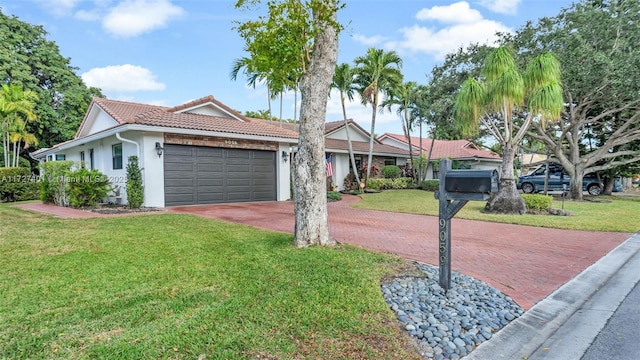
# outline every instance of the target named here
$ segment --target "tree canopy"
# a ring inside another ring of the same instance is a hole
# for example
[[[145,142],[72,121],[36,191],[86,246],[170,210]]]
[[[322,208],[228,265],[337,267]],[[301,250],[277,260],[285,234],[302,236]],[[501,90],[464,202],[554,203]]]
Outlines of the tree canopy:
[[[42,26],[29,24],[21,21],[16,17],[10,17],[0,12],[0,83],[6,84],[10,83],[23,87],[25,91],[33,91],[37,96],[34,112],[39,121],[27,124],[27,132],[35,135],[39,140],[39,146],[46,147],[68,140],[73,137],[93,96],[103,97],[98,88],[88,88],[76,73],[78,69],[70,65],[70,59],[62,56],[57,45],[46,38],[47,33]]]

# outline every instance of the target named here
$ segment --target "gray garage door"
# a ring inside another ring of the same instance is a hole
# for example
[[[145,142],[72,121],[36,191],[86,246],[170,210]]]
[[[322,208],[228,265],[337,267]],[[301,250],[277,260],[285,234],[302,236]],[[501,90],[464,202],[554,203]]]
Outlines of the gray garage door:
[[[177,145],[165,145],[164,156],[165,198],[165,206],[260,201],[269,201],[276,200],[276,153],[271,151],[231,149]]]

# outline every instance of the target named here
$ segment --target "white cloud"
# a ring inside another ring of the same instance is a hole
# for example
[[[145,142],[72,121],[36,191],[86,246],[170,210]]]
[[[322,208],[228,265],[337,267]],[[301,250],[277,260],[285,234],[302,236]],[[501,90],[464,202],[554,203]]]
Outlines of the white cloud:
[[[381,36],[372,36],[368,37],[364,35],[359,34],[355,34],[354,33],[353,38],[356,42],[358,42],[367,46],[374,46],[381,43],[387,39],[387,37]]]
[[[101,13],[96,9],[88,11],[86,10],[81,10],[77,11],[74,15],[74,17],[80,20],[87,21],[96,21],[100,19],[101,17]]]
[[[129,92],[153,90],[165,90],[165,84],[157,81],[155,75],[148,69],[136,65],[124,64],[125,65],[108,66],[100,68],[94,68],[81,75],[82,78],[86,85],[100,88],[105,91],[116,91]]]
[[[522,0],[481,0],[480,5],[494,12],[503,14],[512,15],[517,14],[517,9],[521,1]]]
[[[181,7],[174,5],[169,0],[127,0],[122,2],[110,10],[103,20],[103,28],[108,32],[117,36],[126,37],[136,36],[156,29],[165,27],[170,20],[181,16],[186,13]]]
[[[458,2],[447,6],[436,6],[420,10],[415,17],[419,19],[429,21],[429,26],[416,25],[399,29],[403,36],[402,39],[385,43],[385,49],[401,52],[422,53],[430,55],[441,61],[449,53],[461,47],[465,47],[473,43],[495,45],[497,39],[496,32],[512,32],[509,28],[499,22],[483,18],[478,11],[470,8],[467,2]],[[433,24],[435,22],[446,25]]]
[[[434,20],[443,23],[452,24],[469,23],[473,23],[483,20],[482,16],[478,10],[472,9],[468,3],[464,1],[445,6],[435,6],[431,8],[427,8],[421,9],[416,15],[417,20]]]
[[[345,103],[347,117],[352,119],[367,131],[369,132],[371,125],[372,109],[370,104],[362,105],[359,95],[355,93],[353,101]],[[383,113],[377,112],[376,117],[376,128],[375,132],[379,135],[386,131],[384,129],[390,127],[387,125],[397,124],[397,128],[401,128],[401,123],[395,111],[396,110],[388,111],[386,108]],[[343,119],[342,106],[340,100],[339,92],[333,89],[327,104],[327,121],[337,121]],[[380,102],[384,101],[384,97],[381,93]]]
[[[70,14],[75,6],[82,0],[41,0],[37,1],[41,6],[51,13],[56,16],[65,16]]]

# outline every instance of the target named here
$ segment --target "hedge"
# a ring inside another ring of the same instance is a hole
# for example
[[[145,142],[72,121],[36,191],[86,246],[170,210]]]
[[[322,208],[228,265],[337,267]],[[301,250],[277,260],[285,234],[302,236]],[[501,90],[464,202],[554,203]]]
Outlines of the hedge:
[[[550,209],[554,198],[550,195],[536,194],[522,194],[523,199],[525,200],[526,208],[533,211],[546,211]]]
[[[7,202],[33,200],[38,198],[38,188],[37,179],[31,172],[29,168],[21,167],[12,167],[10,168],[0,168],[0,200]]]
[[[377,190],[394,189],[408,189],[415,188],[415,183],[412,178],[397,178],[393,179],[379,178],[373,178],[369,180],[367,186],[371,189]]]

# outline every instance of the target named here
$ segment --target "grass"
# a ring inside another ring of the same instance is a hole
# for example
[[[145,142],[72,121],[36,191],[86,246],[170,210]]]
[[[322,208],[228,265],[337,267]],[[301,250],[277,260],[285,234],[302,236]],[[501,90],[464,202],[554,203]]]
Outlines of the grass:
[[[344,245],[333,248],[312,247],[298,250],[292,244],[292,236],[187,215],[161,214],[101,219],[65,220],[23,211],[2,203],[0,212],[0,358],[63,359],[206,359],[279,358],[367,359],[418,358],[380,293],[380,278],[394,273],[403,263],[397,258]]]
[[[531,215],[503,215],[482,213],[485,202],[470,201],[455,217],[458,218],[544,227],[566,229],[594,231],[626,232],[634,233],[640,230],[640,197],[601,196],[592,201],[575,202],[570,200],[564,202],[564,209],[570,212],[573,216]],[[434,197],[433,193],[419,190],[388,190],[380,193],[360,195],[363,200],[355,204],[354,207],[389,211],[438,216],[438,201]],[[562,207],[562,201],[554,201],[552,207],[558,209]]]

